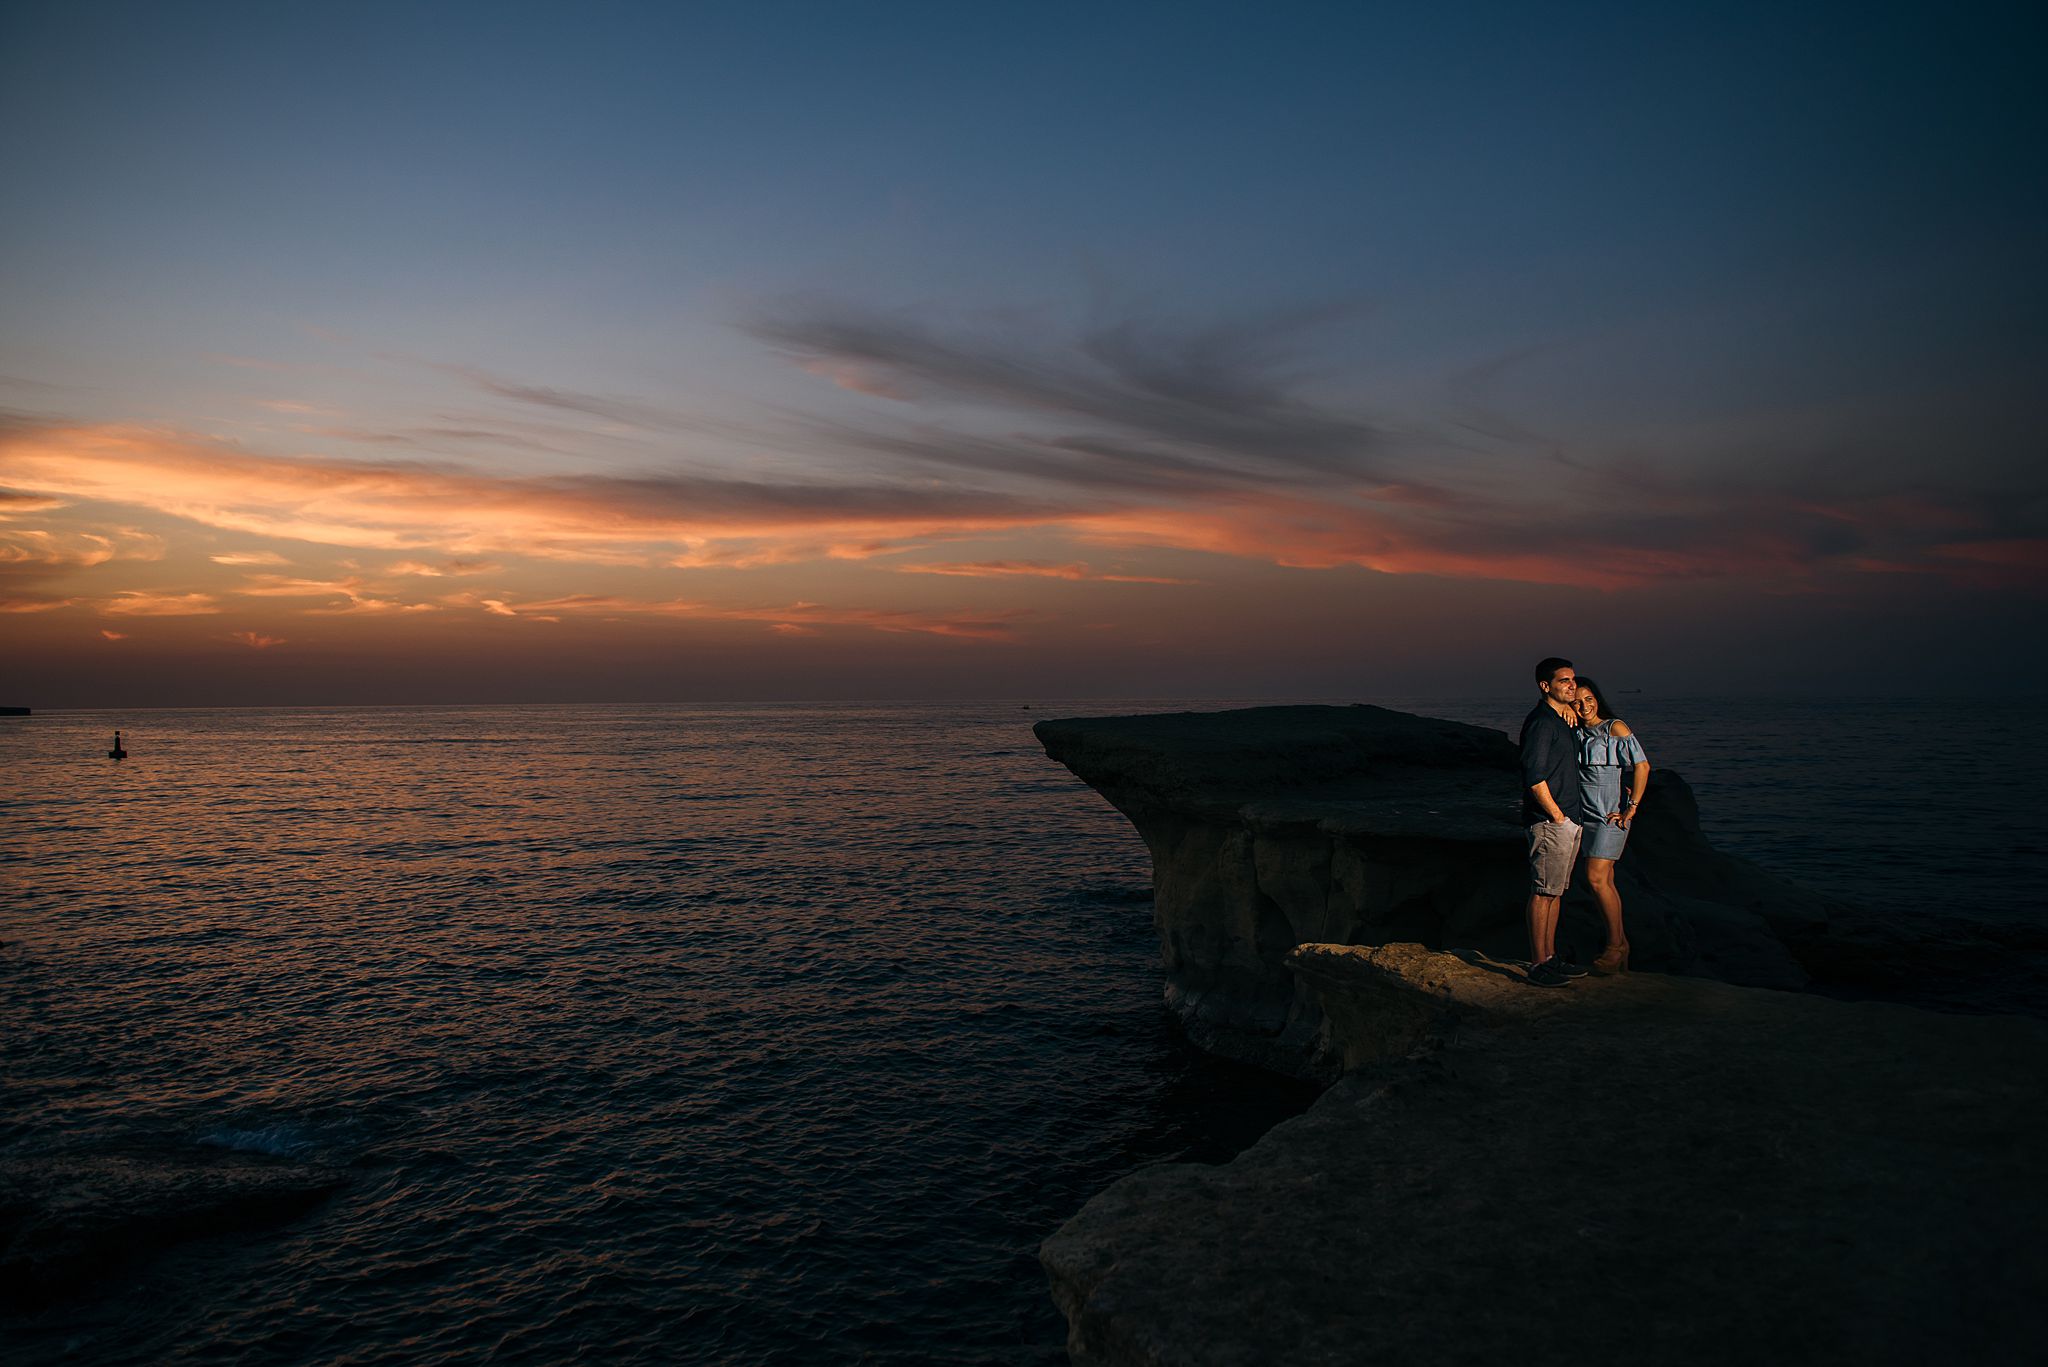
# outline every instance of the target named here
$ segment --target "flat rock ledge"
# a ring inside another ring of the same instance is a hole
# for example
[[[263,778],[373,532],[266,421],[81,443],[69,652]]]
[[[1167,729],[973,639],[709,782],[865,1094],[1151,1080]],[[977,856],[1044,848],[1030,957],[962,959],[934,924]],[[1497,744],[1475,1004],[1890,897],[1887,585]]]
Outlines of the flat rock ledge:
[[[1412,1363],[2034,1363],[2048,1335],[2048,1189],[2039,1144],[2048,1127],[2048,1025],[2024,1017],[1956,1016],[1642,972],[1534,990],[1509,966],[1414,945],[1300,945],[1284,963],[1321,1007],[1317,1049],[1349,1070],[1312,1106],[1224,1166],[1155,1165],[1108,1187],[1042,1246],[1041,1259],[1069,1324],[1072,1361],[1087,1367]]]

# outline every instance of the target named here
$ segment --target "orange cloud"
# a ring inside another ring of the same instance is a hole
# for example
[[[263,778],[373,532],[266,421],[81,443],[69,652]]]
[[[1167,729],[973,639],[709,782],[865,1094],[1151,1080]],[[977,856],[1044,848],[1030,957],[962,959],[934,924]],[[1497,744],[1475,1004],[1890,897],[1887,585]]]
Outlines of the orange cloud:
[[[309,614],[324,615],[434,611],[437,605],[426,603],[403,603],[375,596],[367,591],[363,579],[320,580],[273,575],[250,575],[236,592],[242,596],[269,597],[319,597],[331,600],[324,605],[304,610]]]
[[[225,638],[259,650],[269,648],[286,643],[285,638],[271,637],[247,630],[231,633]]]
[[[502,567],[492,562],[452,560],[439,564],[406,560],[392,563],[383,568],[382,573],[392,575],[428,577],[461,576],[495,571]]]
[[[6,520],[15,516],[54,510],[67,506],[63,500],[45,496],[0,489],[0,520]]]
[[[102,629],[99,634],[104,638],[110,641],[118,641],[127,639],[127,633],[118,632],[106,629]]]
[[[336,580],[320,580],[265,574],[245,576],[244,585],[235,591],[244,596],[279,597],[357,597],[362,581],[358,579]]]
[[[286,557],[274,552],[235,552],[209,556],[214,563],[229,566],[246,566],[259,565],[282,566],[290,563]]]
[[[929,482],[914,486],[772,484],[685,476],[510,478],[449,466],[356,463],[309,457],[271,457],[170,432],[136,427],[89,427],[18,433],[0,443],[0,467],[12,483],[39,493],[141,506],[222,530],[373,550],[435,549],[460,559],[493,553],[627,565],[656,565],[673,558],[702,563],[764,563],[785,558],[788,542],[837,544],[1045,525],[1072,511],[1010,495],[962,490]]]
[[[152,560],[161,558],[165,550],[161,539],[129,528],[110,529],[105,532],[63,531],[21,527],[0,529],[0,566],[20,566],[56,570],[94,567],[117,559]]]
[[[1724,491],[1600,476],[1611,496],[1589,506],[1561,476],[1528,476],[1459,495],[1397,482],[1274,492],[1207,486],[1109,493],[1073,488],[1065,499],[1036,499],[929,479],[909,483],[793,484],[690,475],[506,477],[457,466],[273,457],[172,432],[132,427],[68,427],[16,432],[0,439],[0,476],[26,498],[127,503],[223,530],[399,554],[388,569],[345,581],[301,580],[240,590],[262,596],[333,596],[318,612],[427,611],[377,575],[433,577],[493,566],[495,556],[633,567],[743,570],[825,559],[867,560],[965,539],[1034,535],[1124,554],[1146,548],[1201,551],[1308,570],[1352,566],[1388,573],[1616,589],[1672,579],[1739,578],[1789,591],[1815,584],[1820,573],[1911,572],[1976,583],[2039,577],[2020,541],[1982,540],[1995,520],[1977,507],[1900,494],[1821,504],[1757,490]],[[1085,560],[965,559],[901,566],[902,572],[965,578],[1176,584],[1169,576],[1099,572]],[[65,533],[14,527],[0,560],[56,571],[128,553],[106,528]],[[253,564],[255,552],[215,556],[223,564]]]
[[[1078,581],[1180,585],[1187,585],[1199,582],[1180,578],[1099,573],[1082,563],[1056,565],[1033,561],[990,561],[978,562],[897,566],[897,572],[977,578],[1031,577]]]
[[[160,593],[138,590],[119,593],[98,603],[99,610],[104,613],[137,616],[179,616],[216,614],[221,611],[212,595],[195,592],[180,594]]]
[[[1353,566],[1390,574],[1423,574],[1462,579],[1489,579],[1613,590],[1668,579],[1805,571],[1812,559],[1790,541],[1768,530],[1736,526],[1705,545],[1628,546],[1591,527],[1575,528],[1567,511],[1549,526],[1488,528],[1483,524],[1445,524],[1437,519],[1334,499],[1311,501],[1289,497],[1244,495],[1198,507],[1141,509],[1105,515],[1075,527],[1078,539],[1120,547],[1143,545],[1205,551],[1307,570]]]

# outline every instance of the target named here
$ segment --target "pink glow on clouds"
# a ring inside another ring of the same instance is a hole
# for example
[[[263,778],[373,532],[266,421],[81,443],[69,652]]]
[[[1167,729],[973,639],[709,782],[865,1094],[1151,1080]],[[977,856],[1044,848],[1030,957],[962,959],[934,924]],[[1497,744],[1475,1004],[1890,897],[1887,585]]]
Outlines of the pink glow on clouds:
[[[1812,591],[1830,577],[1918,575],[1961,588],[2039,589],[2048,577],[2048,541],[1982,535],[1982,514],[1920,494],[1805,501],[1646,486],[1633,503],[1623,482],[1595,522],[1580,499],[1548,504],[1398,483],[1313,494],[1208,490],[1038,499],[942,484],[781,485],[699,477],[508,477],[454,465],[270,456],[229,443],[153,428],[100,426],[21,430],[0,440],[0,612],[31,615],[75,609],[111,617],[214,617],[236,602],[280,618],[433,616],[545,626],[582,621],[752,623],[791,639],[839,629],[986,642],[1018,640],[1054,618],[1050,605],[1086,592],[1090,619],[1120,616],[1105,596],[1128,586],[1211,587],[1237,573],[1227,563],[1185,578],[1187,553],[1307,571],[1355,567],[1382,573],[1616,591],[1675,581],[1735,581],[1772,596]],[[1041,610],[1014,606],[1033,583],[1075,585]],[[1853,528],[1852,549],[1823,554],[1813,527]],[[958,581],[962,598],[933,604],[910,580]],[[1011,585],[1000,611],[975,602],[976,583]],[[281,546],[213,550],[222,535],[277,539]],[[900,559],[942,545],[962,548],[950,559]],[[1161,623],[1132,615],[1124,629],[1158,633]],[[428,594],[458,577],[476,588]],[[842,591],[872,600],[825,603]]]
[[[1051,564],[1033,561],[987,561],[983,562],[947,563],[895,566],[897,572],[972,578],[1041,578],[1083,582],[1183,585],[1199,582],[1183,578],[1105,573],[1093,571],[1086,563]]]
[[[189,616],[218,614],[221,610],[214,596],[202,593],[160,593],[138,590],[121,591],[97,603],[98,610],[104,613],[129,616]]]
[[[448,466],[351,463],[311,457],[274,457],[145,427],[52,428],[10,439],[0,448],[0,479],[29,490],[150,509],[219,530],[371,550],[434,550],[460,558],[490,553],[627,565],[777,563],[780,544],[851,546],[883,540],[1041,525],[1048,514],[999,498],[950,497],[932,512],[890,507],[866,491],[764,487],[713,481],[650,489],[645,482],[500,477]]]

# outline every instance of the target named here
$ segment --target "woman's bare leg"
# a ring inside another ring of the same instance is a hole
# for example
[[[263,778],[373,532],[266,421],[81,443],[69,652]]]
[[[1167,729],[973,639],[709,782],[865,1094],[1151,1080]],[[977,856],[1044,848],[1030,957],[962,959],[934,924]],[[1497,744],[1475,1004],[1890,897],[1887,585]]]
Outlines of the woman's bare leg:
[[[1629,946],[1623,920],[1622,905],[1614,882],[1615,860],[1589,857],[1586,861],[1587,881],[1604,919],[1607,944],[1608,949],[1624,949]]]

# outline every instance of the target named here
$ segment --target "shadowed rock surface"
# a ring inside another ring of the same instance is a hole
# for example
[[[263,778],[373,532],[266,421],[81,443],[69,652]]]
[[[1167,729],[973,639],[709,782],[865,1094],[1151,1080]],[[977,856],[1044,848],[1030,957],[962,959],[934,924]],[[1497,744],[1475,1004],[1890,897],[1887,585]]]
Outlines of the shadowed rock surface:
[[[348,1179],[342,1170],[259,1155],[201,1150],[172,1153],[138,1150],[12,1156],[0,1161],[0,1304],[29,1312],[92,1289],[109,1270],[188,1240],[256,1230],[288,1222],[316,1206]]]
[[[1523,953],[1526,863],[1515,746],[1497,731],[1362,705],[1350,707],[1302,706],[1046,721],[1033,729],[1046,750],[1130,818],[1151,852],[1168,1002],[1198,1046],[1265,1067],[1323,1081],[1335,1077],[1312,1046],[1321,1027],[1318,1009],[1282,965],[1287,953],[1303,942],[1469,947],[1503,957]],[[1799,954],[1823,941],[1838,904],[1711,847],[1701,833],[1693,794],[1678,773],[1657,769],[1618,875],[1636,966],[1789,989],[1808,982]],[[1567,900],[1561,938],[1589,960],[1604,940],[1591,900],[1577,889]]]
[[[1949,1015],[1659,975],[1584,980],[1552,993],[1525,988],[1511,969],[1410,946],[1303,945],[1288,965],[1321,1006],[1315,1051],[1350,1071],[1302,1117],[1282,1124],[1227,1166],[1157,1165],[1109,1187],[1047,1242],[1041,1255],[1083,1367],[1311,1363],[2011,1363],[2034,1362],[2047,1333],[2048,1183],[2037,1157],[2047,1119],[2048,1027],[2030,1018]]]

